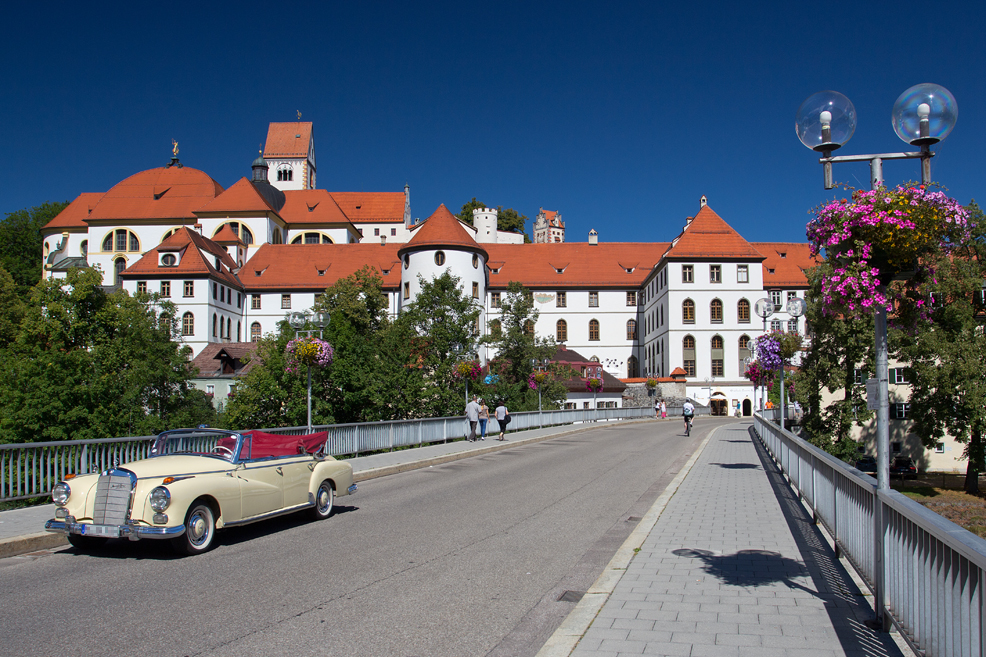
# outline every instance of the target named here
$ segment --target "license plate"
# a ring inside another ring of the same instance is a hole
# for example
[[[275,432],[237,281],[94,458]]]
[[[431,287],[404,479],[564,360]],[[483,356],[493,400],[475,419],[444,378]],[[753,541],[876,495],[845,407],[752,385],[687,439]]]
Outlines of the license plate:
[[[119,538],[120,536],[120,531],[119,527],[111,525],[100,525],[86,524],[88,525],[83,525],[82,534],[88,536],[110,537]]]

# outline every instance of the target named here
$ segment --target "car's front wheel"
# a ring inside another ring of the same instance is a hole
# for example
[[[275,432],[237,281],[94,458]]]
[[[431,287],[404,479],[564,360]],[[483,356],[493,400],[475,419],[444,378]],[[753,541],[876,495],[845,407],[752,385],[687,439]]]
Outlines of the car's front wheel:
[[[188,555],[199,554],[208,551],[213,545],[216,530],[214,513],[211,507],[203,501],[197,501],[191,507],[186,515],[184,526],[186,531],[180,536],[173,539],[172,544],[178,553]]]
[[[69,542],[73,547],[81,552],[88,553],[96,550],[104,546],[107,541],[106,538],[84,536],[76,534],[68,534],[67,538]]]
[[[320,485],[315,495],[315,504],[311,511],[312,519],[319,520],[327,518],[332,514],[334,503],[334,489],[330,480],[325,480]]]

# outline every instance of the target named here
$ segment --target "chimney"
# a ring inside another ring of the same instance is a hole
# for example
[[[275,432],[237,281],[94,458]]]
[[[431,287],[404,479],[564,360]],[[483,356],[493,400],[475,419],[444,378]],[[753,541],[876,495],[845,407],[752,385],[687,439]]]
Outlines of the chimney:
[[[386,235],[381,234],[383,235],[380,236],[381,242],[380,241],[381,245],[386,245],[386,239],[387,239]]]
[[[201,235],[202,233],[202,226],[200,223],[196,223],[195,225],[194,223],[193,229]]]
[[[707,197],[703,194],[700,200],[700,209],[706,207],[707,205]]]
[[[595,229],[591,229],[588,236],[588,243],[591,245],[598,245],[598,233]]]

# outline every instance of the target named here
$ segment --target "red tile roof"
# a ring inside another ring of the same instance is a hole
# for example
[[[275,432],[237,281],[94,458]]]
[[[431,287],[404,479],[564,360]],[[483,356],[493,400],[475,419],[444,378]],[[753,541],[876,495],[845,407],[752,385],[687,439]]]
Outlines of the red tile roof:
[[[309,152],[309,148],[312,136],[312,122],[291,122],[279,123],[271,122],[269,128],[263,154],[264,158],[306,158]]]
[[[194,212],[223,192],[223,187],[202,171],[188,167],[169,166],[152,169],[135,174],[115,185],[98,201],[87,219],[90,223],[96,221],[114,222],[149,219],[195,219]]]
[[[328,191],[315,189],[316,190],[301,190],[285,191],[286,202],[281,210],[280,215],[290,227],[301,225],[341,225],[348,226],[352,224]]]
[[[331,196],[350,220],[354,222],[404,222],[405,196],[403,192],[331,192]]]
[[[57,229],[67,229],[78,228],[87,229],[88,225],[85,221],[89,216],[91,210],[105,194],[102,193],[82,193],[47,224],[41,229],[47,233],[53,232]]]
[[[819,265],[822,260],[811,257],[809,244],[803,243],[781,243],[760,242],[752,244],[765,258],[762,264],[763,270],[763,280],[765,288],[788,287],[805,288],[809,285],[803,270]]]
[[[243,283],[230,271],[238,266],[224,249],[213,241],[186,227],[181,227],[160,244],[143,255],[139,260],[124,271],[121,276],[128,279],[143,278],[175,278],[179,276],[209,275],[238,290],[243,290]],[[159,265],[159,255],[163,252],[179,252],[179,264],[173,267],[167,267]],[[220,269],[216,268],[216,257],[220,260]]]
[[[266,213],[275,211],[258,192],[252,183],[246,177],[242,177],[228,189],[214,199],[195,209],[198,214],[215,213],[234,213],[239,212]]]
[[[399,244],[362,243],[358,244],[279,245],[263,244],[238,274],[248,290],[323,290],[367,265],[371,266],[380,272],[385,288],[391,291],[399,289],[401,280],[400,260],[397,254]]]
[[[478,244],[459,219],[450,212],[445,205],[441,204],[432,215],[414,230],[412,239],[401,247],[399,254],[424,248],[447,247],[459,247],[483,254],[485,259],[488,252],[484,247]]]
[[[209,343],[203,349],[191,362],[191,366],[198,369],[198,374],[195,378],[212,378],[224,376],[222,369],[223,360],[231,361],[232,365],[237,366],[234,372],[225,376],[242,376],[248,373],[255,363],[256,359],[251,359],[247,362],[243,362],[254,355],[259,344],[254,342],[231,342],[229,343]],[[225,352],[226,359],[220,356],[221,352]]]
[[[225,223],[221,228],[211,239],[214,242],[221,245],[226,244],[237,244],[246,245],[239,237],[232,229],[229,223]]]
[[[699,212],[685,228],[673,244],[666,257],[673,259],[760,259],[760,255],[754,247],[742,237],[720,217],[706,205],[701,208]]]
[[[624,288],[639,287],[667,250],[669,243],[605,243],[595,244],[566,242],[541,244],[484,244],[489,254],[490,289],[505,289],[511,281],[518,281],[531,288],[560,288],[575,287]]]
[[[561,221],[557,219],[558,211],[543,211],[547,222],[549,226],[560,228],[562,227]]]

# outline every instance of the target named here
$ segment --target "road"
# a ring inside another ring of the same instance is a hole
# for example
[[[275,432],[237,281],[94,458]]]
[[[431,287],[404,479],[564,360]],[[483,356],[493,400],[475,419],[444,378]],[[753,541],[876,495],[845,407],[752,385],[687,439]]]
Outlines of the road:
[[[88,556],[66,547],[32,560],[0,560],[0,645],[5,655],[269,655],[493,656],[534,655],[576,603],[557,599],[567,592],[585,591],[707,433],[727,420],[702,419],[687,439],[676,421],[607,426],[530,445],[364,482],[355,496],[339,499],[334,517],[318,523],[294,516],[221,533],[219,547],[206,554],[179,560],[162,543],[114,541],[100,553]]]

